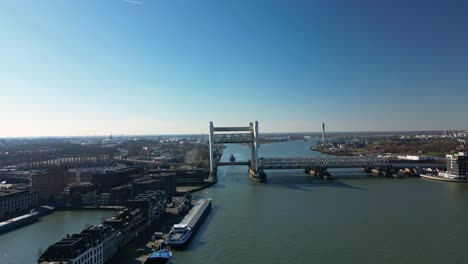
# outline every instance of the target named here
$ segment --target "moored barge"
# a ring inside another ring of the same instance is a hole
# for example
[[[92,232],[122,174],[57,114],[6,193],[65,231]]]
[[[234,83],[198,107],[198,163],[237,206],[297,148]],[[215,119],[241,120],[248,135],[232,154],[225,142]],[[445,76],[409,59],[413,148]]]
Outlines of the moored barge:
[[[193,238],[194,235],[201,223],[209,212],[211,208],[212,203],[212,199],[201,199],[197,201],[197,202],[189,212],[182,220],[179,224],[175,224],[172,228],[166,239],[166,244],[170,246],[175,248],[179,248],[187,245],[188,241]]]

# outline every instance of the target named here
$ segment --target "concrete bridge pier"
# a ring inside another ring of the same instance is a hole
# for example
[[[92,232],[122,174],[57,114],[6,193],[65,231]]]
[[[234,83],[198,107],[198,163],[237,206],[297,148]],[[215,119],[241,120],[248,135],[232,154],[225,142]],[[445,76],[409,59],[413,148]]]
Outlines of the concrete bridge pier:
[[[309,174],[315,177],[321,179],[332,180],[335,178],[328,172],[327,168],[306,168],[305,171],[306,174]]]
[[[257,171],[253,170],[251,169],[253,168],[249,168],[248,173],[249,177],[254,180],[260,183],[266,183],[267,181],[267,177],[266,173],[262,170],[261,169]]]
[[[372,168],[364,168],[363,171],[367,173],[371,173],[375,175],[378,175],[386,177],[390,177],[395,173],[391,168],[387,167],[376,167]]]
[[[259,164],[258,151],[259,145],[257,140],[259,128],[258,121],[248,123],[250,124],[246,127],[214,127],[213,122],[210,122],[209,133],[210,175],[210,179],[216,181],[217,166],[236,165],[246,165],[250,167],[248,173],[251,178],[259,182],[266,182],[266,175],[263,171],[263,169],[259,169]],[[249,144],[251,152],[251,158],[249,162],[220,162],[216,152],[217,146],[226,143]]]
[[[360,169],[363,170],[361,171],[368,173],[370,173],[372,168],[368,167],[364,167]]]
[[[214,171],[210,172],[208,178],[209,181],[216,183],[217,181],[217,169],[214,169]]]

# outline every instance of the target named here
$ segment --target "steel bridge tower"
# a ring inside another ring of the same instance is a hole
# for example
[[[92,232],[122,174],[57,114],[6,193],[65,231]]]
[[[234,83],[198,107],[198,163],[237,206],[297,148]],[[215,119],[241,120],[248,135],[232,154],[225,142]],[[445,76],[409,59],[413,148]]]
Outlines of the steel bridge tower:
[[[231,162],[228,164],[223,164],[219,162],[221,155],[216,147],[218,145],[228,143],[245,143],[249,144],[251,151],[251,158],[248,164],[249,166],[249,175],[253,178],[259,181],[263,181],[262,173],[259,173],[258,142],[258,121],[253,122],[255,123],[250,122],[249,126],[243,127],[214,127],[213,122],[210,122],[209,135],[210,170],[210,178],[212,181],[216,181],[217,167],[219,165],[245,165],[245,162]]]

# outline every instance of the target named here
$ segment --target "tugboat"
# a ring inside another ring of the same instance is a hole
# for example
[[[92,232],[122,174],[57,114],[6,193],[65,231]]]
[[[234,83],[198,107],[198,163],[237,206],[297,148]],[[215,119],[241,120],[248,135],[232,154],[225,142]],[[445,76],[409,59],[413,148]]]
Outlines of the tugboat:
[[[236,162],[236,157],[235,159],[234,154],[231,154],[230,158],[230,162]]]
[[[144,263],[145,264],[172,264],[172,252],[166,249],[161,249],[151,254],[148,258]]]

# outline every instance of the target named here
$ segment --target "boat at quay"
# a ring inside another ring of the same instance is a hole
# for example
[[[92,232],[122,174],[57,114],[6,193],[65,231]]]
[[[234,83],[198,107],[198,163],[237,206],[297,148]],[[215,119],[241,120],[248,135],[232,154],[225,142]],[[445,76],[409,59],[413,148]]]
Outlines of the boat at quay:
[[[182,220],[179,224],[175,224],[172,228],[166,239],[166,245],[176,248],[185,246],[190,239],[193,238],[194,234],[210,210],[212,203],[212,199],[201,199],[197,201],[197,202],[189,212]]]
[[[439,171],[440,170],[424,169],[423,168],[422,173],[420,173],[420,177],[435,180],[445,181],[452,182],[459,182],[464,183],[468,182],[467,177],[468,179],[468,153],[464,152],[461,152],[453,154],[446,155],[447,161],[447,171],[443,172]]]
[[[420,177],[429,179],[434,180],[445,181],[449,182],[453,182],[468,183],[468,181],[466,177],[462,175],[455,175],[444,173],[440,173],[436,175],[434,175],[420,174]]]
[[[144,263],[145,264],[172,264],[172,252],[166,249],[161,249],[151,254],[148,258]]]
[[[30,213],[13,218],[0,223],[0,234],[6,232],[10,231],[14,229],[19,228],[25,225],[38,221],[39,217],[39,212],[35,211],[31,211]]]

